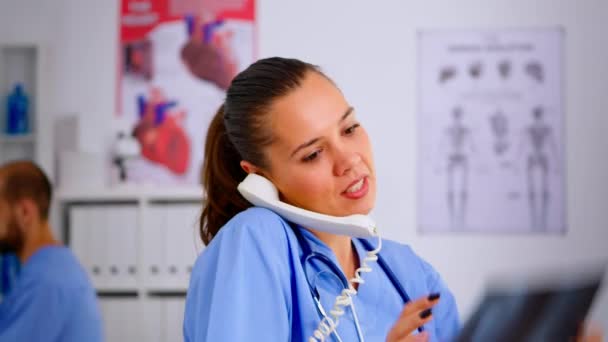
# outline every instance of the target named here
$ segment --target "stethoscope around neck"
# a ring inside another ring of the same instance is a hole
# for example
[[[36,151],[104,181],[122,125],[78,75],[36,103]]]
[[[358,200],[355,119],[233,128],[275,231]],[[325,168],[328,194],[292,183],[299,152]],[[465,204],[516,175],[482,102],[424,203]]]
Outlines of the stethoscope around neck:
[[[348,280],[340,268],[330,258],[323,254],[313,251],[309,242],[305,239],[299,226],[292,224],[292,228],[297,238],[299,244],[302,249],[301,263],[310,292],[316,305],[317,313],[324,318],[326,314],[321,304],[319,291],[311,282],[308,273],[307,263],[316,259],[328,267],[340,280],[344,288],[348,288],[350,285]],[[377,262],[382,269],[393,286],[399,294],[404,304],[409,303],[411,300],[407,293],[392,270],[381,255],[377,254]],[[358,239],[366,251],[372,251],[374,248],[369,241],[362,239]],[[424,331],[424,326],[419,326],[418,332]],[[358,326],[357,328],[359,334],[361,334]],[[362,341],[362,335],[358,338]]]

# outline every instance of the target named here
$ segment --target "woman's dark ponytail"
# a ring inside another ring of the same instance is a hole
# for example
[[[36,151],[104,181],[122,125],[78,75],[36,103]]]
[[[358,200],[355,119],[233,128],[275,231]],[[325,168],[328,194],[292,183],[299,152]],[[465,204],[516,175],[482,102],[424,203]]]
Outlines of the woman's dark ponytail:
[[[259,168],[269,170],[269,162],[263,150],[273,142],[273,135],[268,124],[270,120],[267,116],[274,101],[297,88],[308,72],[316,72],[323,75],[316,66],[294,59],[274,57],[257,61],[235,77],[228,88],[225,102],[219,109],[210,124],[206,138],[202,177],[202,181],[206,194],[200,222],[200,234],[204,243],[208,244],[223,226],[235,215],[251,206],[238,192],[237,186],[246,176],[240,165],[241,160],[245,160]]]
[[[235,215],[251,206],[237,191],[237,184],[245,178],[246,173],[240,166],[241,157],[228,138],[224,122],[224,104],[221,105],[210,124],[207,134],[205,148],[205,157],[203,168],[202,182],[205,190],[206,196],[200,222],[200,233],[203,243],[208,244],[222,226]]]

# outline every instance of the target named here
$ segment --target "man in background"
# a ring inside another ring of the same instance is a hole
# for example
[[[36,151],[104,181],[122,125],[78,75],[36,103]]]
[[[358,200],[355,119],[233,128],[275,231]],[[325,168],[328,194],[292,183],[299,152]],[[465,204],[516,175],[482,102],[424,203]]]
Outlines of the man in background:
[[[95,293],[85,272],[71,251],[55,239],[48,221],[52,190],[49,180],[41,169],[31,162],[22,161],[9,163],[0,167],[0,253],[14,252],[19,258],[22,267],[13,287],[5,296],[0,304],[0,341],[48,341],[67,342],[76,341],[99,342],[103,341],[101,317]]]

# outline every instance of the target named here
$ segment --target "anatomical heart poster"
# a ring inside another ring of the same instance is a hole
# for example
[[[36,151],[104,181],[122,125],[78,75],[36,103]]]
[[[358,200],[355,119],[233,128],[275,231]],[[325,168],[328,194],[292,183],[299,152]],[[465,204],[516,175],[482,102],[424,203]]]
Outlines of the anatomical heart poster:
[[[420,232],[532,233],[538,234],[566,232],[565,158],[562,54],[564,33],[560,28],[551,29],[463,30],[436,30],[420,31],[418,35],[418,219]]]
[[[125,163],[127,181],[133,183],[172,184],[195,184],[199,182],[207,127],[224,99],[226,91],[233,77],[252,63],[255,58],[255,0],[121,0],[117,107],[117,136],[127,136],[139,146],[140,155],[128,159]]]

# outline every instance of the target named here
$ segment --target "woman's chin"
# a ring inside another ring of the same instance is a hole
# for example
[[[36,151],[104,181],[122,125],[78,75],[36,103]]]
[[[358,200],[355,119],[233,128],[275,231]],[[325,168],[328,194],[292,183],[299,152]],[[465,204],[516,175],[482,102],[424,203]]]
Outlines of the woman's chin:
[[[353,207],[353,206],[339,210],[340,214],[336,214],[333,216],[340,216],[361,215],[367,215],[372,211],[373,207],[373,203],[361,203],[358,205]]]
[[[353,203],[344,210],[350,213],[349,214],[349,215],[358,214],[367,215],[371,212],[374,207],[375,203],[374,198],[367,198],[366,200],[360,201],[357,203]]]

